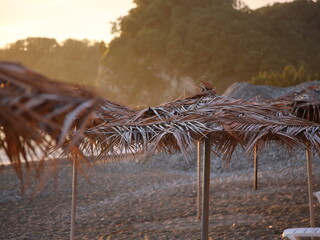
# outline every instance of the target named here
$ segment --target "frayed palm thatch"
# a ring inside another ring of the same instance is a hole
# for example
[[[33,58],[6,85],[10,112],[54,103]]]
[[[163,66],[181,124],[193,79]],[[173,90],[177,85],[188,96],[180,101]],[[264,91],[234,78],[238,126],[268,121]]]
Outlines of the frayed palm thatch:
[[[303,147],[306,141],[319,150],[319,125],[295,117],[287,111],[287,106],[276,103],[255,103],[218,96],[207,84],[200,92],[190,97],[151,108],[141,110],[136,116],[104,123],[88,130],[87,134],[89,139],[95,138],[97,152],[102,156],[117,149],[120,153],[126,150],[133,153],[144,153],[149,154],[158,150],[163,150],[170,153],[178,151],[186,152],[198,140],[210,134],[213,146],[228,160],[235,148],[239,144],[243,145],[247,152],[252,152],[254,145],[263,144],[267,141],[276,140],[291,148],[296,145]],[[88,146],[85,142],[82,147],[86,148]]]
[[[320,105],[320,90],[319,86],[311,86],[277,99],[271,101],[274,102],[278,102],[282,105],[290,107],[289,112],[296,116],[298,118],[309,121],[309,124],[320,124],[320,113],[319,109]],[[319,133],[319,129],[315,127],[311,131],[310,128],[303,129],[299,134],[301,142],[305,144],[308,180],[309,209],[310,215],[310,226],[313,227],[315,226],[314,217],[313,190],[312,162],[311,151],[312,151],[311,146],[320,154],[319,143],[320,138]],[[295,130],[297,128],[291,128]]]
[[[100,123],[104,122],[104,123],[116,120],[117,119],[122,119],[128,117],[132,117],[136,114],[136,110],[127,106],[104,99],[103,103],[96,109],[96,119],[93,120],[97,122],[93,125],[97,125],[100,121]]]
[[[1,84],[0,93],[0,147],[8,157],[15,168],[20,178],[21,176],[21,165],[24,161],[28,166],[29,161],[38,160],[42,161],[48,154],[53,147],[58,148],[64,145],[66,152],[79,155],[81,152],[75,144],[82,136],[82,132],[92,123],[90,121],[97,118],[96,113],[98,108],[104,104],[104,100],[84,89],[67,84],[53,81],[18,64],[7,62],[0,62],[0,80]],[[71,131],[73,137],[71,140],[70,136]]]
[[[303,146],[307,143],[319,150],[320,148],[319,124],[295,117],[287,110],[293,108],[288,104],[275,102],[267,103],[256,103],[219,96],[208,84],[203,84],[201,91],[192,96],[164,104],[157,107],[144,109],[138,112],[125,106],[107,101],[81,88],[75,90],[73,86],[52,81],[21,66],[16,64],[0,62],[1,98],[1,138],[0,147],[4,149],[11,162],[16,165],[17,173],[23,159],[27,164],[30,151],[35,156],[38,148],[42,152],[47,153],[50,147],[61,147],[75,158],[80,159],[85,159],[85,155],[112,156],[121,156],[127,154],[151,154],[157,151],[165,151],[171,153],[181,151],[186,154],[188,150],[197,141],[210,135],[214,150],[223,154],[225,159],[229,159],[236,146],[240,144],[249,152],[257,145],[273,140],[281,142],[288,147]]]
[[[320,87],[318,86],[309,86],[293,93],[285,96],[284,97],[272,100],[272,102],[279,102],[284,105],[286,105],[290,108],[290,112],[296,116],[300,118],[302,118],[315,122],[320,123]]]

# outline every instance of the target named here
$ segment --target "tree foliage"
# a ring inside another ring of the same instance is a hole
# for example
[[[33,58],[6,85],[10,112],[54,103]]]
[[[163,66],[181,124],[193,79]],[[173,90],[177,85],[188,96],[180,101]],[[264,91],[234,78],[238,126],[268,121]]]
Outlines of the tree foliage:
[[[281,72],[269,72],[265,71],[259,72],[257,76],[253,77],[250,82],[254,84],[261,85],[268,85],[282,87],[286,87],[299,84],[306,81],[310,81],[312,80],[319,79],[319,74],[315,73],[313,74],[306,71],[305,67],[301,66],[297,69],[297,68],[291,65],[286,65]]]
[[[60,44],[54,39],[46,38],[27,38],[8,45],[4,48],[0,50],[0,60],[12,61],[19,62],[51,78],[73,83],[92,86],[97,74],[99,61],[101,56],[100,49],[104,47],[104,43],[90,42],[87,40],[81,40],[68,39]]]
[[[159,73],[169,73],[177,77],[190,76],[196,81],[204,78],[210,81],[221,91],[236,81],[248,81],[255,76],[261,80],[261,74],[276,72],[280,73],[287,68],[304,69],[313,76],[315,72],[319,72],[320,64],[320,1],[298,0],[293,2],[264,7],[256,10],[251,10],[240,1],[229,0],[135,0],[136,7],[131,10],[128,15],[121,18],[113,24],[113,31],[115,35],[103,59],[105,67],[109,70],[106,80],[107,85],[116,87],[121,96],[119,100],[143,103],[151,103],[164,100],[160,98],[173,85]],[[147,98],[145,92],[150,93]]]

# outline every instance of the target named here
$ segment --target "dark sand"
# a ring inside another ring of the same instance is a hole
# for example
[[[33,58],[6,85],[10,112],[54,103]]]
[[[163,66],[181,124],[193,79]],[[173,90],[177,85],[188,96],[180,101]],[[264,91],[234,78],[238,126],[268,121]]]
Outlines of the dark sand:
[[[97,239],[122,240],[139,239],[150,240],[180,239],[191,240],[200,239],[200,222],[196,218],[196,169],[182,170],[173,170],[167,167],[131,163],[122,163],[100,164],[93,168],[87,169],[91,184],[83,176],[79,176],[79,183],[76,234],[76,239]],[[281,233],[285,228],[294,227],[307,227],[309,222],[306,169],[304,165],[289,168],[280,164],[272,170],[260,170],[259,175],[259,189],[255,192],[252,187],[252,169],[239,170],[234,172],[215,174],[213,169],[211,180],[210,211],[210,238],[215,239],[281,239]],[[33,239],[68,239],[70,223],[71,183],[72,167],[67,164],[61,164],[56,182],[52,177],[46,183],[43,189],[39,194],[35,194],[29,189],[26,195],[21,196],[19,192],[19,183],[12,169],[8,167],[1,170],[0,175],[0,216],[1,220],[0,231],[0,239]],[[320,204],[315,200],[316,223],[320,224]],[[318,170],[314,182],[315,190],[320,190]],[[31,189],[38,185],[30,182]]]

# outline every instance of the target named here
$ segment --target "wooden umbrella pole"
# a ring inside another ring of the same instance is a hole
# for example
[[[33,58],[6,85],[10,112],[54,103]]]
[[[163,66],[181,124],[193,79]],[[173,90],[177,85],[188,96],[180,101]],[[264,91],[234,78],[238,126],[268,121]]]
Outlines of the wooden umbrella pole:
[[[257,190],[258,188],[258,160],[257,145],[254,146],[254,151],[253,155],[254,159],[254,190]]]
[[[197,219],[201,220],[201,141],[200,139],[197,143]]]
[[[72,195],[71,212],[71,223],[70,236],[70,240],[74,240],[75,231],[75,227],[76,209],[76,203],[77,185],[77,168],[76,159],[73,159],[73,168],[72,185]]]
[[[203,170],[203,174],[202,205],[202,225],[201,231],[202,235],[201,236],[201,240],[208,240],[209,232],[209,203],[210,183],[210,154],[211,148],[210,139],[210,135],[206,135],[208,136],[204,139],[204,153]]]
[[[313,202],[313,182],[312,165],[312,157],[311,150],[309,146],[307,146],[306,152],[307,164],[308,182],[308,186],[309,204],[310,222],[310,227],[315,227],[314,213]]]

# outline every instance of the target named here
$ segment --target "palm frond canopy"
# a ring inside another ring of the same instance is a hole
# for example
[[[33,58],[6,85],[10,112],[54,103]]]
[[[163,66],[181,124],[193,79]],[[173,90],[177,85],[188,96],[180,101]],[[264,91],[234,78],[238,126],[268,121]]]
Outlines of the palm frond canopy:
[[[303,145],[307,140],[315,147],[319,150],[319,125],[298,118],[290,114],[287,110],[287,106],[276,103],[255,103],[218,96],[214,90],[206,86],[201,92],[189,97],[164,104],[154,108],[147,108],[138,112],[135,117],[125,118],[97,126],[88,130],[87,135],[89,139],[94,138],[97,145],[98,150],[102,156],[111,151],[115,145],[119,149],[126,149],[134,153],[141,152],[150,153],[157,150],[163,150],[169,152],[180,151],[184,152],[198,140],[210,134],[214,145],[228,160],[237,144],[241,144],[246,147],[247,151],[251,151],[256,144],[271,140],[277,140],[291,147],[297,145]],[[86,143],[82,147],[87,148]]]
[[[288,105],[276,102],[266,103],[255,103],[220,96],[206,83],[201,91],[192,96],[164,104],[154,108],[148,108],[138,112],[127,107],[100,98],[94,94],[82,88],[63,83],[56,82],[25,68],[18,64],[0,62],[0,80],[1,84],[0,93],[0,123],[1,137],[0,146],[6,153],[12,163],[16,164],[19,170],[22,159],[28,162],[28,155],[36,156],[37,149],[45,153],[51,146],[62,147],[67,151],[82,155],[82,151],[100,154],[102,156],[113,154],[134,153],[141,152],[150,154],[157,150],[171,152],[180,151],[184,152],[197,141],[210,134],[213,146],[228,159],[237,145],[241,144],[249,151],[257,144],[272,140],[277,140],[289,146],[303,145],[308,142],[319,151],[320,147],[319,124],[295,117],[288,112]]]
[[[92,119],[92,125],[97,125],[103,123],[107,123],[111,121],[113,121],[117,119],[121,119],[134,116],[136,114],[136,110],[127,106],[122,105],[118,103],[112,102],[108,100],[104,100],[102,104],[97,108],[96,109],[96,115],[95,119]]]
[[[284,105],[286,105],[290,107],[290,111],[297,117],[307,119],[307,120],[315,122],[320,123],[320,87],[318,86],[309,86],[293,93],[285,96],[284,97],[272,100],[274,102],[280,102]]]
[[[53,81],[16,63],[4,62],[0,62],[0,80],[1,84],[0,93],[0,148],[8,157],[11,162],[17,169],[21,169],[21,162],[27,163],[31,160],[38,160],[48,153],[50,148],[62,146],[68,140],[66,147],[69,150],[77,148],[74,143],[82,136],[82,132],[91,124],[90,121],[96,118],[96,111],[100,106],[105,105],[105,101],[94,94],[82,88],[67,84]],[[70,132],[73,132],[73,139],[70,139]]]

